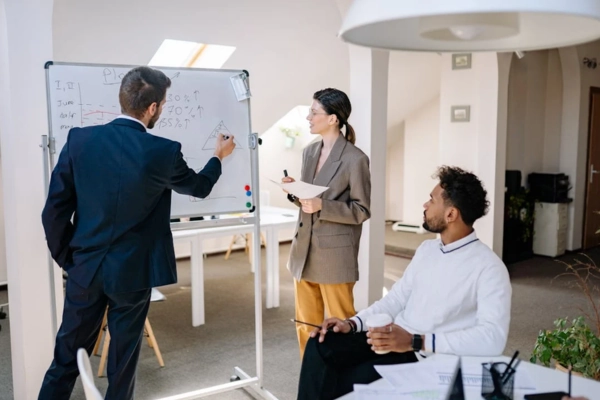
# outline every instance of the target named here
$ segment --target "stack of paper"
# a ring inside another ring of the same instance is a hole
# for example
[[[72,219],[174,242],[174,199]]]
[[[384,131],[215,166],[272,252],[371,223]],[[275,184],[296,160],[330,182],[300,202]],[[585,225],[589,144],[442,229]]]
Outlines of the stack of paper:
[[[374,385],[354,385],[356,399],[368,399],[379,400],[396,399],[445,400],[448,393],[459,361],[458,356],[440,355],[415,363],[375,366],[376,371],[384,378],[386,384]],[[461,363],[464,391],[468,398],[479,398],[481,392],[482,370],[482,359],[463,359]],[[529,392],[536,389],[526,369],[520,368],[515,375],[515,392]]]

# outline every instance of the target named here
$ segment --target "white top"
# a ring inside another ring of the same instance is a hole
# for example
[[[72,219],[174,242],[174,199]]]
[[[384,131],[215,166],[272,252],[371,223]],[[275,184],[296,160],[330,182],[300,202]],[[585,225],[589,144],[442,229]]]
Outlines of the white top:
[[[394,319],[394,323],[411,333],[425,335],[425,351],[433,352],[435,339],[435,352],[469,356],[492,356],[502,354],[506,343],[509,329],[512,288],[506,266],[492,250],[480,241],[474,232],[466,237],[444,246],[440,239],[427,240],[420,245],[401,279],[397,281],[386,296],[352,318],[357,324],[357,329],[361,331],[367,330],[364,323],[369,315],[377,313],[389,313]]]

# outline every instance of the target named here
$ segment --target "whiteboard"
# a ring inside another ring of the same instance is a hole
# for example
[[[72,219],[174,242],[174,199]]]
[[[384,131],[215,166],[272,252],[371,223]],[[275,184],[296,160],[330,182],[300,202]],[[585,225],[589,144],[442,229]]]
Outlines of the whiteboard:
[[[233,135],[236,146],[232,154],[223,160],[222,174],[209,196],[203,199],[173,193],[171,214],[174,218],[192,216],[247,212],[253,209],[253,197],[251,155],[249,140],[251,132],[249,99],[238,101],[230,78],[245,73],[241,70],[220,70],[185,68],[157,68],[165,73],[172,81],[161,116],[150,133],[171,139],[182,144],[182,152],[190,168],[199,171],[213,155],[217,134]],[[46,63],[50,138],[54,139],[56,152],[52,159],[52,167],[56,163],[71,128],[107,124],[121,114],[118,96],[121,79],[134,66],[123,66],[53,63]]]

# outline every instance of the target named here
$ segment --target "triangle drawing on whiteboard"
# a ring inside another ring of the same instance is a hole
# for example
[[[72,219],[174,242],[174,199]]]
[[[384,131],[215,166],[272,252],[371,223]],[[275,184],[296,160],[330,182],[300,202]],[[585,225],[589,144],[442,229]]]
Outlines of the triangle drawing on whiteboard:
[[[216,128],[214,128],[204,145],[202,149],[205,150],[212,150],[216,149],[216,144],[217,138],[219,134],[223,134],[225,136],[231,136],[231,133],[222,121],[220,121]],[[235,149],[241,149],[240,143],[238,142],[237,138],[234,137]]]

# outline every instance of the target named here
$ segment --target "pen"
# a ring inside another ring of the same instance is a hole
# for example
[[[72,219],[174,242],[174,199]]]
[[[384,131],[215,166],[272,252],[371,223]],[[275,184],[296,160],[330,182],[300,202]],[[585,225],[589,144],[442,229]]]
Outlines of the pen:
[[[322,326],[302,321],[301,321],[294,319],[289,319],[293,322],[304,324],[310,326],[317,328],[322,328]],[[326,330],[329,332],[333,332],[333,328],[331,327]]]
[[[286,169],[283,170],[284,174],[284,177],[288,177],[288,174]]]
[[[294,319],[289,319],[293,322],[299,323],[307,325],[318,328],[321,328],[321,325],[318,325],[306,322],[301,321]]]
[[[503,386],[506,382],[508,382],[511,376],[516,373],[517,366],[520,364],[521,360],[519,360],[521,359],[517,360],[513,368],[505,375],[507,375],[502,381]]]
[[[510,371],[512,367],[512,365],[517,357],[519,353],[518,349],[513,355],[510,361],[505,370],[501,375],[501,381],[505,381],[505,379],[508,379],[508,374]]]
[[[512,365],[515,361],[520,351],[516,350],[513,356],[508,365],[507,370],[508,371],[512,366]]]

